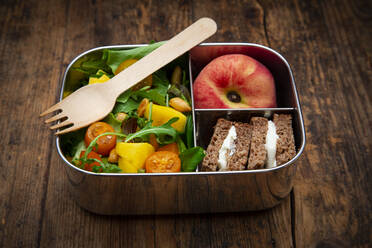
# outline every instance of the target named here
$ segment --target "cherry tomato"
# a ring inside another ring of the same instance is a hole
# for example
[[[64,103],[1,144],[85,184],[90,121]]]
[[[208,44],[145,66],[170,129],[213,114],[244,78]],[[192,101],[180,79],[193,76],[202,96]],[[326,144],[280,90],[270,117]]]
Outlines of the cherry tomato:
[[[176,172],[179,172],[181,169],[181,163],[180,159],[176,153],[168,151],[158,151],[149,156],[146,160],[145,164],[146,172],[151,173]]]
[[[157,151],[168,151],[176,153],[178,155],[179,155],[179,151],[178,146],[176,142],[173,143],[169,144],[168,144],[157,149]]]
[[[84,169],[88,171],[93,171],[93,168],[94,166],[101,167],[100,163],[95,161],[91,163],[88,163],[84,164]],[[87,155],[87,158],[92,159],[97,159],[101,161],[102,161],[101,157],[96,152],[92,151]],[[85,151],[82,151],[80,155],[80,159],[81,158],[85,155]],[[99,172],[102,172],[102,168],[101,169],[100,167]]]
[[[104,122],[97,122],[90,125],[87,130],[84,139],[86,147],[87,146],[99,135],[108,132],[114,132],[114,130],[112,126]],[[116,143],[116,136],[114,135],[107,135],[100,137],[97,141],[98,148],[97,150],[94,146],[93,150],[100,154],[104,156],[107,156],[111,150],[115,147]]]

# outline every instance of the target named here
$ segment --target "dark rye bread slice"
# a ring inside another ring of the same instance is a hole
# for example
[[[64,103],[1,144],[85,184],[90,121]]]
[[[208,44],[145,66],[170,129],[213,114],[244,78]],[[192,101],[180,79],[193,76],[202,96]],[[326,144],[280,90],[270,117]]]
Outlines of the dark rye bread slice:
[[[234,127],[236,128],[237,138],[235,141],[235,146],[236,146],[234,154],[230,157],[228,158],[227,163],[227,170],[232,171],[240,170],[244,170],[246,166],[250,147],[252,130],[250,123],[233,122]]]
[[[274,116],[273,121],[276,127],[276,132],[279,137],[277,141],[276,148],[276,156],[277,166],[278,166],[287,162],[291,160],[295,155],[296,154],[294,138],[292,124],[292,116],[289,114],[274,114]]]
[[[267,153],[265,148],[266,138],[268,127],[268,121],[266,118],[262,117],[252,117],[251,119],[252,131],[251,143],[250,148],[248,164],[247,169],[261,169],[265,167],[265,165]]]
[[[222,145],[224,140],[228,134],[229,130],[230,129],[232,124],[230,121],[220,118],[217,122],[214,129],[214,132],[211,139],[210,143],[207,148],[206,155],[203,160],[202,162],[201,171],[216,171],[218,167],[218,163],[219,151]]]
[[[251,134],[251,126],[247,123],[233,122],[220,118],[215,125],[215,129],[206,153],[207,153],[203,160],[202,164],[201,171],[218,171],[218,165],[219,151],[232,125],[234,125],[237,134],[237,138],[234,143],[235,143],[235,151],[232,156],[228,156],[226,170],[244,170],[247,162],[248,157],[250,140]]]

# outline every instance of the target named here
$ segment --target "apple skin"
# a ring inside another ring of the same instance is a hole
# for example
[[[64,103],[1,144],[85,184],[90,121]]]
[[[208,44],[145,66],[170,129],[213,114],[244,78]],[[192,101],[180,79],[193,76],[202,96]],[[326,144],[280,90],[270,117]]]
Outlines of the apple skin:
[[[208,109],[213,108],[265,108],[276,107],[276,93],[274,80],[272,75],[266,67],[256,60],[246,55],[240,54],[231,54],[218,57],[213,60],[206,66],[202,70],[197,77],[193,85],[194,103],[196,108],[204,108]],[[238,94],[240,98],[240,102],[235,102],[228,98],[228,92],[234,92]]]

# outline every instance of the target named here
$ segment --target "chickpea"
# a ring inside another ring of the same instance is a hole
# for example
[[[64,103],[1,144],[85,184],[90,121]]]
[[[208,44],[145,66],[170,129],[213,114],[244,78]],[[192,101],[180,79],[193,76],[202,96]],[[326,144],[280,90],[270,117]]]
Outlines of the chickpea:
[[[119,114],[118,112],[116,118],[118,121],[122,121],[121,122],[125,120],[128,115],[127,114],[123,112],[119,112]]]
[[[118,163],[119,156],[118,155],[115,148],[114,148],[110,151],[108,159],[108,162],[113,163]]]
[[[146,108],[149,103],[149,100],[146,98],[144,98],[141,102],[137,110],[137,113],[139,117],[142,117],[144,115]]]
[[[178,97],[175,97],[171,99],[170,98],[169,105],[172,107],[176,110],[182,112],[189,112],[191,111],[191,107],[190,106],[187,102],[182,99]]]
[[[159,145],[156,139],[156,138],[155,134],[150,134],[149,137],[149,142],[155,149],[156,151],[159,147]]]

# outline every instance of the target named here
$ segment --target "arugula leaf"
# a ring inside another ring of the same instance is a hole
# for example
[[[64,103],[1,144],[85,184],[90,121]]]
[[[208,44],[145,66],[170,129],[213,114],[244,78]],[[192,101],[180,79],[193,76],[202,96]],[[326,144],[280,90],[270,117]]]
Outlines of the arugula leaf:
[[[119,50],[107,49],[103,51],[103,55],[102,59],[105,60],[107,65],[111,68],[112,72],[115,72],[118,66],[124,61],[128,59],[140,59],[154,50],[162,45],[165,42],[158,42],[149,45],[132,49],[124,50]]]
[[[165,91],[161,88],[155,88],[145,91],[138,91],[135,95],[140,97],[143,98],[147,98],[152,101],[160,105],[165,105],[165,100],[166,88]]]
[[[84,82],[88,80],[89,76],[89,72],[87,72],[79,68],[71,68],[68,73],[66,79],[66,85],[65,83],[64,93],[67,92],[71,92],[71,93],[77,89],[85,85],[85,83]]]
[[[147,98],[158,104],[163,105],[165,105],[166,101],[165,100],[165,96],[166,96],[169,83],[166,74],[164,70],[159,70],[153,74],[153,79],[152,88],[148,90],[139,91],[135,92],[135,95],[143,98]]]
[[[176,117],[175,117],[171,119],[166,123],[160,126],[154,126],[156,127],[151,126],[152,121],[148,121],[144,128],[139,131],[135,133],[131,134],[128,135],[124,142],[128,142],[133,139],[136,138],[140,138],[147,141],[149,133],[150,134],[155,134],[158,143],[163,145],[172,143],[176,141],[177,135],[178,135],[176,130],[170,125],[175,122],[180,118]]]
[[[110,125],[114,128],[115,132],[121,132],[121,126],[122,122],[116,119],[113,113],[109,113],[111,114],[107,115],[103,121],[104,122],[108,123]]]
[[[158,86],[158,85],[162,85],[167,88],[170,83],[168,79],[166,71],[164,69],[160,69],[152,74],[153,80],[153,85]]]
[[[192,116],[191,114],[187,116],[185,131],[185,136],[187,147],[190,148],[194,146],[193,141],[194,137],[193,136],[193,123]]]
[[[84,136],[85,134],[86,128],[84,128],[79,130],[61,135],[60,138],[60,146],[64,154],[71,157],[74,157],[77,151],[80,149],[81,145],[81,141],[84,140]]]
[[[134,100],[130,98],[124,103],[118,102],[115,105],[113,111],[112,109],[112,113],[117,114],[115,113],[123,112],[128,113],[134,110],[138,109],[139,103]]]
[[[82,140],[76,145],[77,146],[73,148],[74,150],[74,154],[72,158],[72,162],[75,163],[75,161],[79,159],[80,157],[81,152],[86,149],[85,143],[84,140]]]
[[[177,136],[176,142],[178,146],[179,152],[182,153],[187,150],[187,148],[180,136]]]
[[[97,74],[95,73],[99,70],[102,70],[106,72],[111,70],[110,69],[104,60],[100,59],[101,60],[90,60],[82,62],[80,66],[81,69],[90,73],[91,74]],[[110,74],[112,73],[107,73]]]
[[[102,158],[102,164],[103,162],[104,166],[102,166],[102,172],[105,173],[117,173],[122,171],[116,164],[110,163],[108,162],[107,158]]]
[[[127,90],[123,93],[119,95],[119,97],[115,100],[118,102],[122,103],[126,103],[133,93],[134,92],[130,89],[128,90]]]
[[[83,164],[96,162],[99,163],[99,166],[94,165],[92,168],[92,172],[99,173],[117,173],[123,171],[115,164],[109,163],[107,159],[108,158],[102,158],[102,161],[101,161],[97,159],[89,159],[83,160],[83,158],[80,159],[81,162],[76,161],[76,163],[75,163],[79,168],[83,169],[83,166],[80,166]]]
[[[204,149],[200,147],[195,147],[188,149],[181,153],[180,152],[181,165],[182,171],[187,172],[191,172],[195,171],[198,165],[203,159],[205,155]]]

